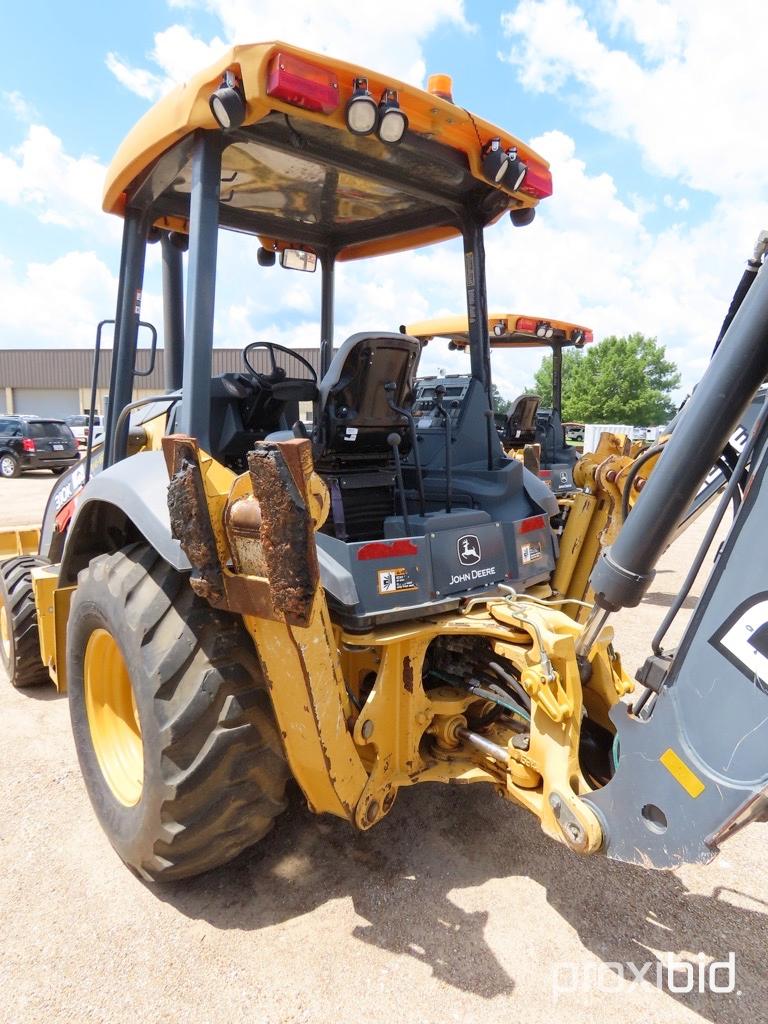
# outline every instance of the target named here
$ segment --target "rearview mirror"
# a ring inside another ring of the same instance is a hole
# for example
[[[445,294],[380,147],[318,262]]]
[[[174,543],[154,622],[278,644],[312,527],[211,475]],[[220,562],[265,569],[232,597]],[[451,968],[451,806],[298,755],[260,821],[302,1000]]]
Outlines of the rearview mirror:
[[[315,253],[299,249],[283,249],[280,254],[280,263],[283,268],[308,272],[315,272],[317,264],[317,257]]]

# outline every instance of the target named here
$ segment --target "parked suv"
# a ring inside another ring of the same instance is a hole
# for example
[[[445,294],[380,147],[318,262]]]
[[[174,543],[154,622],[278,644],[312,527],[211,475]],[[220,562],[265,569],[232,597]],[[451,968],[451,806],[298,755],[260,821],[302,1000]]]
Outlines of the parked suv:
[[[18,477],[24,470],[49,469],[57,476],[79,460],[76,440],[70,428],[63,420],[47,419],[32,416],[0,415],[0,478]]]

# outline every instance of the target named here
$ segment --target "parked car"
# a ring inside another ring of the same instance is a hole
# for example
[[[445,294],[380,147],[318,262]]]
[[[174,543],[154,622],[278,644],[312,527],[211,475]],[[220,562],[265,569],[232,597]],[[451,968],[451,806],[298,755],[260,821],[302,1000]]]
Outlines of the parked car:
[[[0,415],[0,478],[17,478],[24,470],[49,469],[58,476],[78,461],[79,456],[76,438],[70,428],[63,420],[17,415]]]
[[[569,423],[563,424],[566,431],[566,438],[568,442],[579,444],[584,442],[585,436],[585,428],[583,424]]]
[[[87,444],[89,421],[90,418],[88,414],[66,416],[66,423],[71,429],[78,443],[79,447],[84,448]],[[93,418],[93,439],[94,443],[99,443],[103,438],[103,421],[101,416],[95,415]]]

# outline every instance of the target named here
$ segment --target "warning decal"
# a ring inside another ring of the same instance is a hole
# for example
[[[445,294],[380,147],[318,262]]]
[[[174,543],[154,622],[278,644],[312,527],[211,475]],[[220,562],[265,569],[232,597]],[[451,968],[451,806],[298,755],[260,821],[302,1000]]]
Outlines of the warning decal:
[[[763,692],[768,694],[768,593],[763,592],[754,595],[740,604],[710,640],[710,643]]]
[[[521,551],[523,564],[528,564],[543,557],[543,546],[542,542],[531,543],[523,544]]]
[[[406,591],[411,591],[418,590],[418,585],[414,583],[410,576],[409,571],[405,568],[391,568],[387,569],[378,570],[377,574],[378,580],[378,590],[379,594],[394,594]]]

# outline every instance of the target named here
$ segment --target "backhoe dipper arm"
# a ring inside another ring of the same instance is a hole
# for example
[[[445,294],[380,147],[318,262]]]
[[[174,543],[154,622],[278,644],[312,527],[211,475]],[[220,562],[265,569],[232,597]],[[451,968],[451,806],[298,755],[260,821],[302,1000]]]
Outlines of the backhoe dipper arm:
[[[750,821],[764,817],[768,808],[768,580],[765,554],[765,523],[768,519],[768,437],[764,430],[754,457],[751,484],[711,576],[654,701],[647,703],[651,713],[632,714],[626,704],[616,704],[610,715],[617,728],[618,770],[604,788],[585,797],[603,822],[605,850],[608,857],[660,868],[711,860],[723,839]]]
[[[768,516],[768,435],[759,416],[746,445],[754,446],[749,486],[719,558],[685,634],[664,678],[653,684],[658,693],[641,714],[633,715],[627,705],[617,704],[610,714],[617,728],[619,763],[615,775],[604,788],[586,797],[604,823],[604,847],[609,857],[660,868],[711,860],[724,837],[765,813],[768,803],[768,583],[766,572],[764,525]],[[637,606],[654,575],[655,564],[675,526],[768,371],[768,274],[761,271],[732,323],[705,376],[689,402],[656,467],[614,545],[603,554],[591,578],[598,606],[582,637],[591,635],[600,619],[618,608]]]

